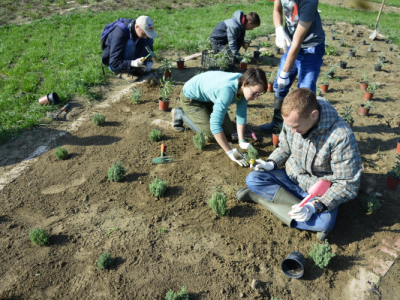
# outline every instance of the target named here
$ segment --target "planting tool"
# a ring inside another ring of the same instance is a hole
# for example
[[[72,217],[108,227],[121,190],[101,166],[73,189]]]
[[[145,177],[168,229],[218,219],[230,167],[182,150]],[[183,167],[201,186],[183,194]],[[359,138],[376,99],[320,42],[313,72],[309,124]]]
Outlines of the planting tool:
[[[164,156],[165,151],[166,147],[165,144],[162,144],[161,147],[161,156],[153,159],[152,162],[157,164],[170,163],[173,161],[173,157],[171,156]]]
[[[331,184],[329,181],[325,180],[320,180],[312,186],[309,191],[310,195],[309,195],[302,200],[298,206],[299,207],[305,206],[304,205],[315,197],[317,196],[320,197],[324,195],[331,185]]]
[[[157,59],[157,57],[153,51],[147,46],[144,48],[150,53],[140,61],[144,62],[150,55],[155,59]]]
[[[379,11],[379,12],[375,26],[375,29],[369,37],[369,39],[374,40],[376,37],[378,33],[379,32],[377,28],[380,16],[383,9],[383,8],[385,1],[386,0],[383,0],[382,3],[381,7]]]
[[[60,114],[64,111],[65,112],[67,111],[70,105],[68,102],[66,105],[65,103],[65,106],[61,108],[61,109],[56,115],[52,114],[48,114],[47,116],[52,118],[52,119],[56,120]]]

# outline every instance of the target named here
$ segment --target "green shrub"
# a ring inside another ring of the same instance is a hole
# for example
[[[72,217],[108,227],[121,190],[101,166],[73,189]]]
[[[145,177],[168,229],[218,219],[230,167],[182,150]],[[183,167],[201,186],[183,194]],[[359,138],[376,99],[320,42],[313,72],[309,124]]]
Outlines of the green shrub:
[[[103,115],[102,115],[98,113],[97,113],[92,117],[92,121],[94,125],[99,126],[104,124],[105,122],[105,117],[107,116]]]
[[[247,152],[247,156],[249,160],[253,159],[255,160],[259,158],[258,154],[258,150],[254,147],[249,147]]]
[[[68,152],[66,148],[62,147],[57,147],[55,151],[54,150],[54,155],[55,155],[57,159],[65,160],[68,156]]]
[[[132,92],[133,92],[131,96],[132,102],[134,104],[140,104],[140,99],[142,96],[141,92],[141,88],[137,89],[134,87],[133,89],[132,87]]]
[[[227,215],[229,211],[227,209],[227,199],[224,193],[220,192],[215,192],[212,196],[212,197],[209,201],[209,205],[212,209],[214,213],[218,216],[222,216]]]
[[[159,179],[156,177],[153,182],[152,181],[149,185],[150,192],[157,197],[163,197],[164,194],[167,188],[168,184],[165,180]]]
[[[189,300],[189,296],[187,293],[187,289],[184,285],[181,290],[176,294],[175,294],[173,290],[168,291],[165,298],[167,300]]]
[[[335,46],[331,46],[327,45],[325,49],[325,54],[328,55],[336,56],[338,55],[338,51],[336,47]]]
[[[158,129],[152,129],[149,135],[150,140],[151,140],[156,142],[160,140],[162,136],[162,131]]]
[[[332,253],[331,247],[330,246],[327,240],[321,244],[318,244],[318,242],[315,243],[313,247],[311,252],[309,253],[309,257],[314,261],[315,265],[322,269],[328,265],[332,257],[336,256],[336,254]]]
[[[106,253],[107,254],[102,254],[96,262],[97,265],[99,270],[102,270],[108,268],[114,264],[114,258],[112,258],[110,254]]]
[[[127,169],[123,167],[121,162],[116,162],[111,166],[107,172],[108,176],[108,181],[112,181],[117,182],[123,179],[128,170],[129,169]]]
[[[38,245],[42,246],[48,244],[49,242],[49,236],[46,231],[47,230],[37,227],[35,228],[30,230],[29,235],[29,237],[32,243]]]
[[[195,145],[198,150],[202,150],[205,146],[206,142],[204,133],[200,130],[199,130],[193,138],[193,141]]]
[[[379,201],[376,197],[376,195],[375,193],[371,193],[367,196],[362,196],[360,200],[362,206],[366,212],[372,212],[370,213],[377,211],[381,206],[381,205]]]

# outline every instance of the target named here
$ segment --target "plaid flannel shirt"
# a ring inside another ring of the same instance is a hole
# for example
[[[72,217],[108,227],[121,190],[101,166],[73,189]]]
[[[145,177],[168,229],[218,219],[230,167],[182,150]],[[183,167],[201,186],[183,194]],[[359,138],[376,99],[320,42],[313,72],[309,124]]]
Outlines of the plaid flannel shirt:
[[[325,204],[329,212],[340,204],[352,199],[356,197],[360,184],[362,169],[361,159],[356,139],[352,130],[343,119],[339,117],[337,112],[329,102],[323,98],[318,97],[318,101],[320,110],[320,119],[316,128],[304,139],[300,133],[292,133],[290,127],[284,123],[282,131],[279,137],[279,147],[275,149],[268,159],[274,161],[279,168],[285,165],[287,176],[296,184],[306,191],[321,178],[331,182],[331,186],[322,197],[315,197]]]

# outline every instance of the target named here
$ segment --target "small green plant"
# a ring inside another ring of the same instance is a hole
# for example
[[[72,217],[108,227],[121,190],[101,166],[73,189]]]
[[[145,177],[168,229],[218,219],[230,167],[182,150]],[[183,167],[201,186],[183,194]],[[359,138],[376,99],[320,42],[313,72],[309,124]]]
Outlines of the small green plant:
[[[271,300],[281,300],[283,299],[279,299],[273,296],[271,296]]]
[[[271,47],[271,44],[267,41],[263,42],[261,42],[261,46],[266,47]]]
[[[165,229],[160,227],[161,228],[158,228],[160,232],[160,233],[164,233],[167,231]]]
[[[35,228],[30,230],[29,235],[29,237],[31,241],[33,244],[43,246],[49,243],[49,236],[46,231],[46,230],[42,228],[37,227]]]
[[[328,74],[332,73],[336,73],[338,65],[339,64],[331,64],[329,65]]]
[[[177,55],[178,57],[176,61],[179,62],[183,62],[184,60],[181,56],[180,52],[178,52]]]
[[[275,76],[275,74],[272,70],[269,74],[268,81],[270,83],[274,82]]]
[[[228,213],[227,208],[227,200],[226,195],[222,192],[215,192],[209,201],[209,206],[211,207],[213,211],[218,217],[226,215]]]
[[[258,150],[254,147],[249,147],[247,152],[247,156],[248,160],[254,159],[255,160],[259,158],[258,154]]]
[[[266,50],[264,52],[263,50],[260,54],[260,58],[261,57],[265,56],[272,57],[275,55],[270,52]]]
[[[108,233],[105,235],[107,236],[114,232],[114,231],[118,231],[120,229],[117,227],[113,227],[115,228],[110,228]]]
[[[99,126],[104,124],[105,122],[106,115],[102,115],[98,113],[97,113],[93,116],[92,117],[92,121],[94,125]]]
[[[385,53],[383,52],[381,52],[379,56],[377,57],[379,57],[379,61],[385,62],[386,60]]]
[[[352,105],[351,104],[349,108],[348,106],[342,107],[343,112],[340,113],[340,114],[342,117],[346,122],[346,123],[350,124],[354,123],[354,119],[352,115],[353,111],[352,109]]]
[[[322,92],[320,87],[317,87],[316,92],[316,96],[321,96]]]
[[[170,93],[172,92],[174,85],[174,81],[170,79],[166,79],[164,75],[162,79],[160,79],[160,83],[161,85],[159,94],[160,96],[160,100],[165,101],[167,101]]]
[[[371,52],[372,52],[375,46],[374,42],[373,44],[372,42],[369,46],[368,50]]]
[[[160,179],[159,180],[157,176],[151,184],[150,182],[149,187],[150,191],[154,196],[159,197],[163,197],[168,185],[167,181]]]
[[[167,71],[171,72],[172,68],[172,63],[173,59],[169,59],[163,58],[165,59],[161,60],[161,64],[159,68],[162,72],[163,73],[167,72]]]
[[[328,265],[330,261],[330,259],[337,255],[333,253],[332,252],[331,248],[327,240],[321,244],[318,244],[318,242],[315,243],[310,253],[309,252],[309,257],[314,261],[315,265],[322,269]]]
[[[325,49],[325,54],[327,55],[336,56],[338,55],[338,51],[336,47],[335,46],[331,46],[327,45]]]
[[[373,82],[369,83],[369,84],[367,88],[367,92],[373,94],[374,94],[374,93],[378,88],[378,84],[376,82]]]
[[[329,80],[331,77],[328,72],[324,72],[321,77],[319,83],[321,85],[329,85]]]
[[[57,147],[54,152],[54,156],[55,155],[57,159],[64,160],[68,157],[68,152],[66,148],[62,147]]]
[[[367,196],[362,196],[360,199],[361,204],[363,208],[366,212],[368,212],[372,213],[378,210],[381,206],[381,205],[378,199],[377,200],[376,195],[375,193],[371,193]]]
[[[126,173],[127,173],[128,169],[124,168],[121,162],[116,162],[109,168],[107,172],[108,176],[108,181],[111,181],[118,182],[124,178]]]
[[[375,108],[373,104],[371,103],[373,102],[368,100],[364,102],[364,108],[369,109]]]
[[[366,42],[366,40],[364,36],[361,41],[362,42]]]
[[[364,82],[368,82],[368,77],[365,71],[364,73],[361,77],[361,81]]]
[[[341,37],[339,41],[339,46],[341,46],[345,47],[346,46],[345,43],[345,38],[343,37]]]
[[[243,55],[242,60],[241,62],[244,63],[249,63],[251,62],[252,56],[250,52],[249,51],[245,51]]]
[[[174,293],[174,291],[172,290],[168,291],[165,297],[166,300],[189,300],[189,296],[187,293],[187,289],[184,285],[178,293]]]
[[[381,67],[383,67],[387,65],[388,64],[383,63],[385,62],[381,60],[382,61],[377,62],[377,65]]]
[[[96,262],[98,269],[101,270],[108,268],[114,264],[114,260],[109,253],[104,253],[106,254],[102,254]]]
[[[358,50],[359,48],[359,47],[357,44],[352,50],[355,54]]]
[[[343,56],[341,60],[342,63],[346,63],[347,65],[349,57],[347,56]]]
[[[397,162],[396,160],[395,164],[389,172],[390,175],[394,178],[400,180],[400,155],[397,155],[396,158]]]
[[[152,129],[149,135],[149,137],[151,141],[155,141],[156,142],[160,140],[162,136],[162,130],[158,129]]]
[[[205,147],[206,143],[205,135],[204,135],[203,131],[199,130],[196,134],[197,135],[193,136],[193,141],[195,145],[198,150],[202,150]]]
[[[130,98],[131,98],[131,102],[134,104],[140,104],[140,99],[142,96],[141,92],[141,88],[137,89],[134,87],[133,89],[132,87],[132,92],[133,92]]]

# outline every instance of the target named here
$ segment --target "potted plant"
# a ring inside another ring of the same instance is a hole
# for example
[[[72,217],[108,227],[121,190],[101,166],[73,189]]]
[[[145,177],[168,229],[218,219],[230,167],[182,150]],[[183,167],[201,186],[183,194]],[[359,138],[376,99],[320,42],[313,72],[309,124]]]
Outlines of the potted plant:
[[[178,59],[176,61],[178,70],[184,70],[184,60],[181,56],[179,51],[177,54],[178,55]]]
[[[366,73],[365,71],[361,78],[360,87],[360,89],[365,90],[367,89],[368,85],[368,75],[367,77]]]
[[[353,111],[352,109],[352,105],[351,104],[349,108],[348,106],[342,107],[343,112],[340,113],[340,114],[345,121],[351,128],[353,127],[354,119],[352,115]]]
[[[355,29],[354,34],[355,37],[360,37],[360,34],[357,29],[356,31]]]
[[[172,59],[164,59],[162,62],[160,67],[158,68],[161,69],[164,75],[165,79],[171,78],[172,63]]]
[[[340,68],[342,69],[346,69],[347,67],[348,60],[347,57],[343,57],[339,63],[340,63]]]
[[[319,82],[320,86],[322,92],[325,93],[328,91],[329,85],[329,81],[330,77],[326,71],[322,76],[322,77]]]
[[[396,153],[400,155],[400,140],[397,140],[397,144]]]
[[[361,41],[361,45],[365,45],[366,43],[366,39],[363,37]]]
[[[334,32],[333,31],[331,38],[331,40],[335,40],[336,38],[336,34],[338,33]]]
[[[330,66],[328,70],[328,75],[332,78],[333,78],[337,70],[337,68],[338,64],[331,64],[328,66]]]
[[[263,43],[259,42],[254,46],[256,49],[253,53],[254,60],[255,59],[259,59],[260,55],[260,51],[259,51],[262,46],[262,44]]]
[[[243,55],[242,59],[240,63],[240,66],[241,70],[246,71],[247,69],[247,64],[251,62],[251,53],[249,51],[245,51],[245,53]]]
[[[281,132],[283,127],[283,123],[282,122],[278,122],[274,127],[274,132],[272,134],[272,142],[273,146],[278,147],[279,143],[279,136]]]
[[[272,57],[275,55],[271,53],[267,50],[264,50],[266,51],[262,51],[260,54],[260,58],[261,57],[265,56]]]
[[[360,105],[359,114],[363,116],[367,116],[369,113],[370,109],[374,108],[374,106],[373,106],[371,101],[367,100],[366,102],[365,100],[365,103]]]
[[[167,111],[169,106],[170,98],[169,100],[169,95],[171,92],[174,86],[174,82],[173,80],[169,80],[164,76],[163,75],[163,79],[160,79],[160,83],[161,85],[159,93],[159,109],[165,111]]]
[[[355,55],[358,49],[358,46],[353,47],[355,48],[349,50],[349,57],[355,57]]]
[[[275,75],[273,71],[270,74],[269,72],[268,85],[267,92],[274,92],[273,86],[274,78],[275,80]]]
[[[376,44],[372,43],[369,45],[369,47],[367,51],[369,52],[373,52],[373,50],[375,45]]]
[[[386,62],[386,58],[384,52],[380,52],[382,53],[378,56],[378,62]]]
[[[376,64],[374,64],[374,71],[380,71],[383,69],[381,68],[387,65],[382,61],[380,61]]]
[[[396,158],[397,160],[394,167],[388,172],[387,171],[386,186],[389,190],[398,190],[400,187],[399,182],[400,184],[400,155],[397,155]]]
[[[377,91],[378,86],[376,82],[372,82],[374,83],[369,83],[369,84],[364,94],[364,100],[371,100],[375,92],[376,89]]]
[[[339,41],[339,46],[345,46],[345,41],[344,37],[341,37]]]

